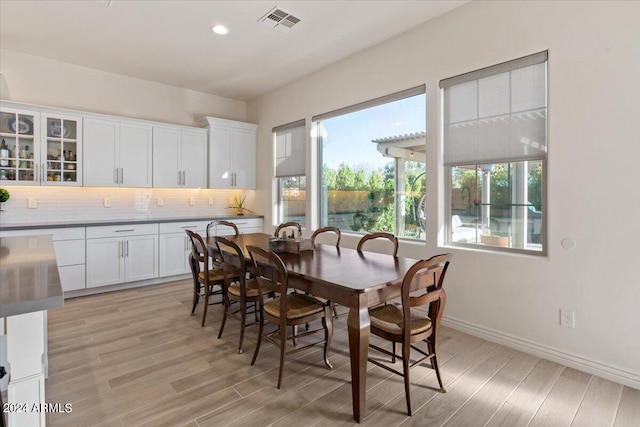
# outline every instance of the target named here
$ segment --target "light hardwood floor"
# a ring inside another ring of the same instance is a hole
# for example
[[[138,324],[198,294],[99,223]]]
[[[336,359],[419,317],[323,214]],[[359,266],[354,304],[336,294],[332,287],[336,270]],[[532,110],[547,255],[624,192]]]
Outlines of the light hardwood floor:
[[[216,339],[222,310],[219,305],[210,306],[206,327],[200,328],[202,304],[191,317],[191,281],[180,282],[66,300],[64,308],[49,311],[49,377],[46,382],[46,400],[50,403],[72,403],[73,412],[48,414],[48,421],[51,426],[252,426],[330,426],[353,425],[351,402],[350,375],[345,317],[336,320],[330,359],[335,369],[326,370],[320,346],[291,355],[286,359],[282,390],[277,390],[278,348],[264,342],[256,366],[249,366],[256,341],[256,327],[248,327],[244,354],[237,354],[239,323],[229,318],[223,339]],[[370,363],[367,380],[367,417],[361,425],[384,426],[636,426],[640,425],[640,391],[596,377],[447,328],[442,329],[440,351],[441,367],[448,394],[436,392],[437,380],[429,367],[416,367],[411,372],[414,416],[407,417],[402,379]]]

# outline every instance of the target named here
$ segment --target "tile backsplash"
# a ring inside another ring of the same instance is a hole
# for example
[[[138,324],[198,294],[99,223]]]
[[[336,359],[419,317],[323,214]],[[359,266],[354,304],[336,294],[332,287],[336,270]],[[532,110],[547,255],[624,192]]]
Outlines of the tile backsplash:
[[[237,211],[229,206],[236,195],[243,194],[247,196],[247,205],[250,209],[255,191],[200,189],[130,188],[57,187],[33,186],[5,186],[11,196],[9,200],[1,205],[3,210],[0,214],[0,224],[7,225],[19,223],[48,222],[71,222],[77,220],[140,219],[183,216],[232,215]],[[29,208],[29,204],[38,206]]]

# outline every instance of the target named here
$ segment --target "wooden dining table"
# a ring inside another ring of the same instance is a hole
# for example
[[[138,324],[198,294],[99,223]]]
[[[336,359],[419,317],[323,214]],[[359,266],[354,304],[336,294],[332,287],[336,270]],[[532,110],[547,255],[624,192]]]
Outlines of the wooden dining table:
[[[354,249],[336,247],[331,245],[316,244],[314,250],[297,253],[279,253],[289,273],[289,286],[349,308],[347,320],[352,386],[353,416],[355,421],[361,422],[365,416],[367,359],[370,334],[370,321],[368,308],[400,296],[400,286],[407,270],[419,260],[371,252],[359,252]],[[250,245],[261,247],[268,250],[271,235],[260,233],[250,233],[224,237],[237,243],[245,251],[245,258],[250,259],[245,246]],[[206,241],[209,251],[217,253],[214,237],[207,237]]]

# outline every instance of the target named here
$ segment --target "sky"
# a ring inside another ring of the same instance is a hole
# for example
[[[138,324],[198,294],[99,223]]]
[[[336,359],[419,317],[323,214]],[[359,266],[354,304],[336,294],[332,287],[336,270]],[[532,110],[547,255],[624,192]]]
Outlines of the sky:
[[[411,133],[426,131],[426,104],[425,93],[345,115],[324,120],[322,124],[327,136],[323,145],[323,163],[336,170],[341,163],[345,163],[356,169],[362,168],[369,171],[382,167],[391,160],[382,156],[376,149],[376,144],[371,140]]]

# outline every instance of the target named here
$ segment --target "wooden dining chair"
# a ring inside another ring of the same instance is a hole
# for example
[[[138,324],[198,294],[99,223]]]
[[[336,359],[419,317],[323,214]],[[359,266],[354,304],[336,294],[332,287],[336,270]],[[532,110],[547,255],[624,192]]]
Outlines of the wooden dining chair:
[[[401,299],[400,304],[389,304],[373,308],[369,310],[371,333],[394,343],[393,353],[370,343],[370,348],[392,356],[392,364],[397,356],[403,361],[403,372],[398,371],[383,363],[372,358],[367,359],[371,362],[394,373],[404,377],[407,410],[408,416],[412,415],[410,391],[410,383],[409,370],[429,358],[432,367],[435,371],[441,392],[446,392],[441,378],[438,361],[438,334],[446,300],[446,294],[443,288],[444,278],[450,262],[452,258],[452,254],[442,254],[415,263],[405,274],[401,287]],[[410,364],[410,354],[412,348],[422,355],[419,359]],[[426,352],[414,345],[421,341],[426,342],[427,348]],[[402,355],[395,355],[395,343],[401,344]],[[421,306],[425,306],[426,310],[417,309]]]
[[[206,235],[208,238],[212,236],[211,234],[211,230],[217,231],[217,226],[226,227],[230,227],[233,231],[235,236],[239,236],[239,230],[236,224],[232,222],[223,220],[214,220],[209,223],[206,228]],[[224,230],[227,231],[229,230]]]
[[[324,342],[324,361],[328,368],[332,369],[328,356],[333,330],[332,318],[329,305],[310,295],[299,293],[288,293],[288,274],[282,259],[276,254],[255,246],[248,245],[247,250],[251,258],[258,285],[260,312],[259,332],[257,344],[251,365],[255,364],[263,338],[280,347],[280,363],[277,388],[280,389],[282,381],[284,360],[286,354],[297,352]],[[324,339],[287,350],[287,327],[307,323],[316,319],[322,319],[322,328],[317,329],[300,334],[298,338],[324,330]],[[264,326],[265,320],[277,325],[278,329],[270,333],[264,333]],[[266,293],[274,293],[276,297],[265,302],[265,298]],[[279,342],[272,337],[277,332],[279,336]]]
[[[252,325],[258,322],[257,304],[258,302],[258,286],[255,278],[247,278],[247,263],[242,249],[234,242],[222,236],[216,236],[215,239],[216,246],[221,257],[221,265],[224,277],[224,313],[221,324],[218,339],[222,337],[227,317],[231,317],[240,321],[240,335],[238,353],[243,353],[243,343],[245,332],[246,322],[246,318],[247,314],[254,314],[255,321]],[[235,312],[231,312],[231,304],[236,302],[239,306],[239,310]],[[253,311],[247,312],[248,304],[253,303]]]
[[[313,232],[311,238],[313,245],[315,246],[316,239],[318,235],[326,233],[334,233],[336,236],[335,247],[339,247],[341,239],[341,232],[339,228],[331,226],[327,226],[318,229]]]
[[[286,228],[293,228],[297,229],[299,235],[301,235],[302,231],[302,225],[296,222],[286,222],[278,225],[275,230],[274,234],[275,236],[279,236],[280,235],[280,231]]]
[[[224,284],[224,274],[222,270],[214,268],[208,253],[207,247],[202,237],[198,234],[189,230],[185,230],[190,240],[192,251],[189,257],[189,261],[193,277],[194,292],[193,299],[193,305],[191,313],[193,316],[200,297],[204,293],[204,307],[201,327],[205,325],[207,311],[209,304],[209,298],[213,295],[220,295],[224,298],[223,288]],[[219,289],[213,289],[216,285]]]
[[[398,248],[398,240],[396,236],[390,233],[384,232],[377,232],[373,233],[367,234],[362,237],[358,243],[357,248],[357,252],[362,252],[363,248],[367,242],[378,239],[385,239],[391,242],[393,246],[393,250],[392,254],[395,258],[397,256]]]

